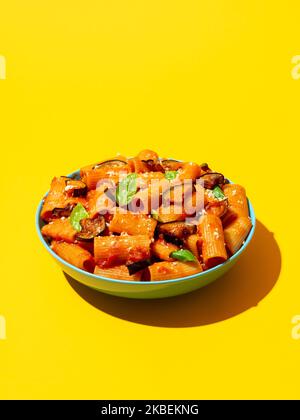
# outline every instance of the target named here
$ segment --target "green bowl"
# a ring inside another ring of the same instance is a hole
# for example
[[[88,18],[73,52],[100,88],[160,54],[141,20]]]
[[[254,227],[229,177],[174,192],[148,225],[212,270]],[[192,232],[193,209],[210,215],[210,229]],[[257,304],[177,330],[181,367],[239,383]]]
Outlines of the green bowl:
[[[255,228],[255,216],[253,207],[248,199],[249,213],[252,223],[252,227],[245,242],[239,250],[225,262],[208,270],[192,275],[171,280],[156,281],[150,282],[139,282],[113,279],[95,275],[80,269],[70,264],[61,258],[50,248],[49,244],[42,235],[41,229],[44,224],[40,216],[43,203],[43,199],[39,204],[36,214],[36,226],[40,240],[47,250],[61,267],[64,272],[79,282],[98,291],[112,295],[129,298],[148,299],[169,297],[184,294],[200,288],[206,286],[225,274],[238,260],[249,244],[253,236]],[[69,175],[72,176],[78,176],[79,170]]]

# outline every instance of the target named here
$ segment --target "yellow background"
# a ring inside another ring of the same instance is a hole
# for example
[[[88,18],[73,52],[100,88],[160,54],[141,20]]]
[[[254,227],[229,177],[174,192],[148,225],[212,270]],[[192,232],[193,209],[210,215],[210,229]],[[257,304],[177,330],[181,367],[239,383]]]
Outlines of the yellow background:
[[[0,53],[7,59],[7,80],[0,80],[1,194],[1,253],[0,314],[6,316],[8,340],[0,341],[0,398],[300,398],[300,342],[291,338],[291,318],[300,312],[299,245],[297,240],[299,199],[299,119],[300,81],[291,79],[292,57],[300,53],[300,6],[297,0],[278,2],[267,0],[152,0],[20,1],[1,1],[0,24]],[[35,231],[34,218],[36,207],[54,175],[66,174],[85,164],[119,153],[130,155],[150,146],[161,154],[187,160],[208,161],[213,167],[246,187],[259,221],[256,237],[238,266],[216,284],[193,294],[159,302],[133,302],[96,294],[66,280],[62,272],[40,244]]]

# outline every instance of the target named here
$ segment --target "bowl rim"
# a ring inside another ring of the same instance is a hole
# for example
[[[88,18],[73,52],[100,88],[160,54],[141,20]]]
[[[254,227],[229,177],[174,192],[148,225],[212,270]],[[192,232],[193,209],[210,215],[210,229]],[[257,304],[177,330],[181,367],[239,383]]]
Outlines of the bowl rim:
[[[179,283],[183,281],[188,281],[197,278],[205,277],[211,273],[218,271],[225,267],[238,258],[245,250],[249,244],[254,234],[256,225],[256,219],[253,207],[248,197],[247,198],[249,210],[249,214],[252,224],[251,229],[244,243],[241,247],[235,254],[228,258],[225,262],[207,270],[188,276],[165,280],[147,281],[134,281],[114,279],[98,275],[81,269],[69,263],[56,254],[42,235],[40,225],[43,222],[40,215],[44,199],[47,195],[49,190],[40,201],[36,212],[35,223],[39,238],[44,246],[51,255],[62,264],[73,270],[94,280],[102,280],[108,282],[119,284],[136,285],[140,285],[140,287],[147,285],[152,288],[151,285]],[[80,170],[77,170],[68,175],[68,177],[78,176]],[[229,183],[233,183],[230,179]]]

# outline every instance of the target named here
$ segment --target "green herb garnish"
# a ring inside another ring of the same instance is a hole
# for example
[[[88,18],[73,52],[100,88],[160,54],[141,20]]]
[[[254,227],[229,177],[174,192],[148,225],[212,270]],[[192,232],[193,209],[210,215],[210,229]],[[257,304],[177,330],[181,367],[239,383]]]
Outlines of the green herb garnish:
[[[122,180],[118,185],[116,192],[116,197],[117,203],[121,206],[129,204],[130,202],[133,198],[137,191],[137,173],[131,173],[133,174],[128,174],[127,177]]]
[[[219,200],[223,200],[227,197],[224,194],[223,190],[218,186],[217,186],[213,189],[213,193],[214,197],[218,199]]]
[[[71,213],[70,218],[70,222],[72,226],[76,231],[80,232],[82,228],[80,222],[83,219],[89,217],[89,214],[81,203],[78,203],[74,208]]]
[[[181,250],[171,252],[170,255],[170,257],[185,262],[189,262],[196,261],[196,258],[193,253],[188,250],[184,249],[179,249]]]
[[[165,178],[169,181],[170,181],[174,180],[177,176],[178,172],[176,171],[166,171],[165,174]]]

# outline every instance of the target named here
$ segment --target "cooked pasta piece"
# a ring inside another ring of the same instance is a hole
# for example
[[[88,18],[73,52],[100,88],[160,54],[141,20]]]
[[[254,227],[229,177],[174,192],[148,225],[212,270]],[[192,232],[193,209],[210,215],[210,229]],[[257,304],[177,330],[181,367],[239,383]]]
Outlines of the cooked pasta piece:
[[[252,227],[252,223],[249,217],[240,216],[232,223],[227,227],[224,230],[225,243],[232,254],[236,253],[240,248],[248,235]]]
[[[131,172],[131,168],[128,164],[127,159],[121,156],[114,157],[115,158],[95,164],[84,167],[80,170],[80,174],[83,181],[87,186],[89,190],[96,188],[99,181],[108,179],[113,182],[117,183],[119,179],[121,173],[125,174]]]
[[[85,196],[87,192],[87,187],[85,183],[80,180],[75,179],[66,177],[65,180],[66,185],[65,188],[64,192],[65,192],[67,196],[74,197]]]
[[[66,186],[66,179],[68,179],[64,176],[59,176],[61,177],[54,177],[51,182],[50,189],[49,193],[54,197],[56,197],[56,196],[60,198],[63,193],[65,192]]]
[[[170,182],[165,178],[160,177],[164,175],[159,172],[150,172],[147,174],[159,174],[159,177],[155,177],[148,179],[141,174],[141,175],[138,179],[137,184],[139,189],[135,195],[132,201],[133,205],[141,209],[138,211],[145,213],[151,213],[152,210],[158,210],[161,204],[162,200],[162,194],[169,188]],[[131,202],[130,205],[131,208]]]
[[[187,195],[184,199],[184,211],[187,217],[195,214],[199,214],[204,208],[204,196],[201,196],[198,192],[194,191],[191,195]]]
[[[130,275],[128,269],[126,265],[122,265],[109,268],[103,268],[96,265],[95,267],[94,274],[105,277],[122,280],[131,281],[140,281],[142,276],[142,272],[138,272],[134,274]]]
[[[177,171],[184,166],[184,162],[172,159],[165,159],[165,158],[161,160],[161,165],[164,171]]]
[[[151,183],[159,185],[162,190],[162,188],[166,188],[169,184],[168,180],[165,178],[163,173],[159,172],[158,172],[149,171],[144,173],[140,173],[137,182],[137,186],[140,188],[146,188],[152,185],[151,184]]]
[[[204,206],[208,203],[209,197],[209,196],[206,189],[205,189],[200,180],[196,180],[196,182],[194,186],[195,188],[196,193],[200,196],[201,200],[204,204]]]
[[[114,214],[114,215],[109,225],[109,231],[115,233],[126,233],[130,235],[146,235],[152,238],[157,224],[157,221],[153,219],[150,215],[138,214],[133,214],[128,212],[123,214],[123,213],[118,212]]]
[[[197,234],[192,234],[186,238],[185,243],[187,247],[196,257],[199,261],[200,257],[199,249],[200,247],[202,242],[201,237]]]
[[[223,228],[224,229],[228,226],[238,218],[238,214],[232,209],[231,208],[227,208],[227,210],[225,214],[221,217]]]
[[[132,171],[141,174],[150,172],[154,171],[154,172],[163,170],[160,164],[159,159],[157,153],[151,150],[145,149],[147,150],[142,150],[137,156],[128,160],[128,162]]]
[[[201,175],[201,171],[200,166],[196,163],[192,162],[188,162],[183,165],[182,169],[179,170],[180,176],[179,174],[179,179],[183,181],[184,180],[190,179],[195,180]]]
[[[164,262],[159,262],[155,263],[149,267],[150,279],[152,281],[156,281],[165,280],[192,275],[201,272],[203,270],[199,262],[182,262],[178,261],[170,262],[162,261]]]
[[[205,209],[208,215],[209,214],[214,215],[221,218],[222,217],[227,214],[226,213],[228,208],[228,204],[227,200],[219,201],[216,200],[213,202],[208,203]]]
[[[100,189],[92,190],[88,192],[87,197],[87,207],[90,217],[93,218],[100,214],[105,214],[112,213],[116,210],[116,205],[114,196],[110,197],[106,192],[105,193],[101,187]]]
[[[94,251],[94,245],[93,241],[84,241],[76,240],[75,243],[76,244],[82,248],[86,250],[92,255],[93,255]]]
[[[150,214],[152,210],[158,210],[161,204],[161,195],[169,186],[169,181],[165,178],[161,172],[148,172],[140,174],[137,179],[137,191],[128,206],[128,210],[136,213]]]
[[[155,164],[159,159],[158,154],[152,150],[146,149],[138,153],[137,157],[142,161],[153,161]]]
[[[49,221],[53,218],[64,216],[68,216],[71,212],[72,208],[79,200],[78,198],[68,196],[65,191],[66,185],[66,177],[55,177],[51,183],[50,190],[48,194],[45,198],[41,212],[41,218],[46,221]]]
[[[198,226],[198,230],[203,240],[202,245],[202,254],[204,263],[207,268],[211,268],[227,260],[227,254],[225,246],[224,235],[221,220],[217,216],[205,214],[201,217],[200,222]]]
[[[184,220],[185,218],[184,210],[182,205],[170,205],[168,206],[160,206],[158,210],[156,212],[152,212],[153,217],[159,222],[162,223],[167,223]]]
[[[77,267],[86,271],[93,272],[95,264],[92,255],[86,250],[76,244],[72,244],[64,242],[52,241],[51,246],[54,252],[66,261],[71,264]]]
[[[168,188],[167,188],[163,191],[162,200],[162,205],[166,206],[170,204],[181,205],[183,205],[183,198],[184,190],[183,185],[182,183],[178,184],[171,184],[171,182],[168,182]],[[193,185],[189,186],[189,194],[193,193],[192,192],[192,186]]]
[[[136,157],[128,160],[128,164],[132,172],[139,173],[139,174],[143,173],[148,172],[151,170],[148,165],[137,157]]]
[[[140,189],[134,196],[129,205],[130,210],[136,213],[148,215],[150,213],[151,209],[155,208],[155,204],[151,205],[151,192],[150,188],[146,188],[144,189]],[[158,198],[156,208],[160,207],[159,206],[159,196]]]
[[[223,215],[222,219],[222,223],[224,228],[228,226],[235,220],[240,216],[248,217],[249,213],[248,204],[245,190],[242,186],[235,184],[228,184],[223,186],[224,193],[228,199],[228,208],[227,212]]]
[[[154,256],[162,260],[169,261],[174,261],[174,259],[169,255],[173,252],[176,251],[180,248],[174,244],[167,242],[163,239],[158,239],[153,242],[151,246],[151,249]]]
[[[73,228],[70,222],[70,218],[60,218],[62,219],[57,219],[43,226],[41,230],[42,234],[47,237],[57,240],[57,241],[62,240],[70,243],[74,242],[77,231]]]
[[[99,191],[95,189],[96,190],[90,190],[87,194],[87,207],[90,217],[93,218],[99,213],[99,208],[97,204],[98,199],[100,198],[103,193],[103,191]]]
[[[97,264],[103,267],[110,267],[118,265],[127,264],[149,258],[150,254],[150,238],[146,235],[136,235],[134,236],[125,235],[121,236],[110,236],[96,237],[94,240],[94,254]]]
[[[229,208],[230,210],[235,212],[238,216],[249,216],[248,204],[246,194],[244,187],[241,186],[236,184],[227,184],[223,186],[223,190],[225,195],[228,199]]]

